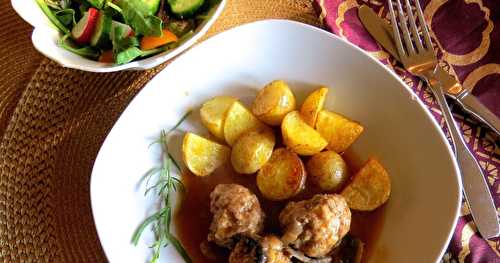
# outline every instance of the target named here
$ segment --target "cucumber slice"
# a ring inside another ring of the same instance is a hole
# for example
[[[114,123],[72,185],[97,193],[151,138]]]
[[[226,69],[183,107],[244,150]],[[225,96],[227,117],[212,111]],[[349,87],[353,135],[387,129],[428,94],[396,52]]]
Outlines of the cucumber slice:
[[[104,46],[110,43],[110,34],[112,23],[111,17],[107,16],[102,10],[100,11],[99,12],[99,17],[96,25],[90,42],[91,46]]]
[[[184,17],[192,15],[197,12],[204,3],[204,0],[168,0],[168,2],[173,13],[180,17]]]

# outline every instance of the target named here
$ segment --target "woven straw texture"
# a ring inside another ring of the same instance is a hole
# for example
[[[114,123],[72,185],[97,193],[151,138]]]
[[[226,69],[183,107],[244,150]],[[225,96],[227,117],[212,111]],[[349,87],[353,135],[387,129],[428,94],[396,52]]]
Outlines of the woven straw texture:
[[[149,71],[102,74],[89,73],[63,68],[38,54],[33,48],[30,39],[31,27],[16,16],[8,0],[2,0],[0,7],[0,58],[0,145],[0,262],[105,262],[106,259],[100,246],[91,213],[89,190],[90,173],[97,153],[107,134],[121,113],[130,101],[153,76],[165,67],[168,63]],[[229,0],[222,15],[208,33],[206,38],[240,24],[267,18],[286,18],[320,26],[310,0]]]

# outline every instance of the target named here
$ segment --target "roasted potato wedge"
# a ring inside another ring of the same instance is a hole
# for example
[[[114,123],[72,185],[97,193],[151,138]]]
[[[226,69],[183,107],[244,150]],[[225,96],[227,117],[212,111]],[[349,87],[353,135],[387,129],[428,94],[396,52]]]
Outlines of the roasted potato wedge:
[[[182,147],[182,153],[184,162],[188,169],[194,174],[198,176],[205,176],[211,174],[216,169],[226,162],[230,157],[230,148],[202,137],[193,133],[188,132],[184,137]]]
[[[308,174],[308,180],[314,185],[318,186],[321,190],[328,191],[335,191],[339,190],[348,178],[348,169],[346,164],[340,155],[333,151],[323,151],[312,156],[309,160],[306,165],[306,169]]]
[[[389,198],[391,190],[391,183],[389,175],[383,166],[375,159],[370,159],[364,165],[353,177],[351,182],[342,190],[341,194],[346,200],[351,209],[362,211],[371,211],[383,205]]]
[[[274,126],[279,126],[287,113],[294,110],[296,106],[296,100],[294,95],[286,83],[281,80],[275,80],[267,85],[259,91],[256,98],[253,103],[252,107],[252,111],[255,116],[265,123]]]
[[[244,174],[251,174],[257,172],[270,158],[272,154],[275,143],[275,137],[271,129],[266,127],[267,128],[254,130],[245,133],[237,139],[232,148],[231,155],[231,162],[235,171]]]
[[[315,127],[316,122],[318,114],[323,108],[324,102],[326,98],[329,89],[325,87],[321,87],[310,94],[305,100],[301,107],[300,112],[302,117],[306,123],[312,127]]]
[[[257,175],[257,186],[265,198],[272,200],[285,200],[299,193],[304,188],[306,177],[306,171],[302,162],[296,153],[284,148],[279,148],[274,151],[270,159],[259,171]]]
[[[327,148],[336,152],[340,153],[344,151],[360,136],[364,129],[362,125],[343,116],[339,114],[324,110],[322,110],[318,115],[316,125],[316,129],[328,142]]]
[[[328,143],[319,133],[311,127],[303,120],[298,111],[293,111],[288,113],[283,120],[281,127],[284,144],[293,151],[301,155],[313,155],[319,152],[325,148]]]
[[[216,137],[221,140],[225,140],[224,135],[224,122],[228,111],[231,106],[237,99],[233,97],[229,96],[217,96],[205,102],[202,106],[200,110],[200,115],[202,124]]]
[[[224,122],[224,137],[226,141],[229,145],[233,145],[240,136],[246,132],[258,129],[266,126],[254,116],[244,105],[237,101],[232,104],[227,113],[226,118]]]

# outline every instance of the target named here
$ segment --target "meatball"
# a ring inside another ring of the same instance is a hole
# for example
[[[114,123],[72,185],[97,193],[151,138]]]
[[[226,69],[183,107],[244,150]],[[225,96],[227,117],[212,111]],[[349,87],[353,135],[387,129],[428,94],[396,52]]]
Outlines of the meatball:
[[[229,257],[229,263],[266,263],[265,259],[262,253],[262,248],[259,243],[255,239],[246,237],[242,237],[232,250]]]
[[[241,185],[233,184],[218,184],[210,195],[210,211],[214,215],[209,229],[208,240],[216,243],[217,245],[230,248],[234,245],[233,237],[237,236],[254,236],[259,234],[263,230],[264,217],[264,213],[261,208],[257,197],[249,190]]]
[[[284,232],[281,240],[287,245],[291,245],[308,256],[313,257],[324,257],[334,248],[349,231],[351,220],[351,213],[345,200],[341,195],[324,195],[316,195],[311,199],[298,202],[290,202],[282,211],[279,216],[279,220]]]
[[[283,243],[282,242],[279,238],[273,235],[269,235],[265,237],[260,241],[260,244],[262,248],[263,254],[266,259],[266,263],[291,263],[290,256],[286,254]]]
[[[242,237],[235,247],[231,252],[229,259],[229,263],[291,263],[290,256],[286,254],[284,249],[283,244],[280,239],[272,235],[270,235],[263,238],[258,241],[255,239],[246,237]]]

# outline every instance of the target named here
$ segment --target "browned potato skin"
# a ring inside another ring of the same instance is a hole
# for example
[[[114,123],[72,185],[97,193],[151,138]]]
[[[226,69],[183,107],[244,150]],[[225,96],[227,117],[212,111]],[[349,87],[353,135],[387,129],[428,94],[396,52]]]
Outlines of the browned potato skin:
[[[287,84],[281,80],[275,80],[268,84],[262,89],[260,90],[255,99],[252,106],[252,111],[255,116],[266,124],[274,126],[279,126],[287,113],[294,110],[296,106],[296,100],[294,95]]]
[[[306,179],[306,171],[303,163],[297,154],[285,148],[278,148],[273,153],[270,159],[260,170],[257,175],[257,185],[264,197],[270,200],[285,200],[299,193],[304,187]]]
[[[205,102],[200,109],[200,115],[202,124],[216,137],[221,140],[225,140],[224,133],[224,122],[228,111],[231,106],[237,99],[233,97],[229,96],[217,96]]]
[[[388,173],[382,165],[376,159],[370,158],[364,165],[353,177],[351,182],[342,190],[341,195],[345,198],[348,205],[351,209],[361,211],[372,211],[384,204],[389,198],[391,191],[391,181]]]
[[[206,176],[212,173],[216,169],[226,162],[230,157],[231,148],[212,141],[203,137],[190,132],[187,132],[184,137],[182,147],[182,152],[183,160],[187,168],[194,174],[198,176]]]
[[[312,127],[315,127],[316,122],[318,114],[323,108],[324,102],[326,98],[328,91],[328,87],[321,87],[310,94],[305,100],[301,107],[300,112],[305,122]]]
[[[232,105],[227,112],[223,130],[225,140],[227,144],[232,146],[240,136],[249,131],[259,129],[267,126],[253,115],[251,111],[244,106],[241,102],[237,101],[232,104]]]
[[[258,171],[270,158],[272,154],[275,143],[275,137],[271,129],[266,127],[261,129],[250,131],[239,137],[233,146],[231,153],[231,162],[235,171],[242,174],[252,174]]]
[[[332,150],[338,153],[344,152],[350,145],[356,141],[358,137],[363,133],[364,127],[359,123],[351,120],[346,117],[336,113],[325,110],[319,112],[316,124],[316,129],[321,135],[324,138],[328,141],[327,149]]]
[[[321,134],[306,123],[298,111],[293,111],[288,113],[283,120],[281,127],[282,135],[284,144],[290,149],[300,155],[313,155],[320,152],[327,146],[328,142],[321,135]]]
[[[332,192],[338,191],[342,186],[348,178],[348,170],[346,164],[340,155],[333,151],[324,151],[319,153],[312,156],[307,163],[306,167],[308,175],[308,180],[314,185],[318,186],[322,190]]]

